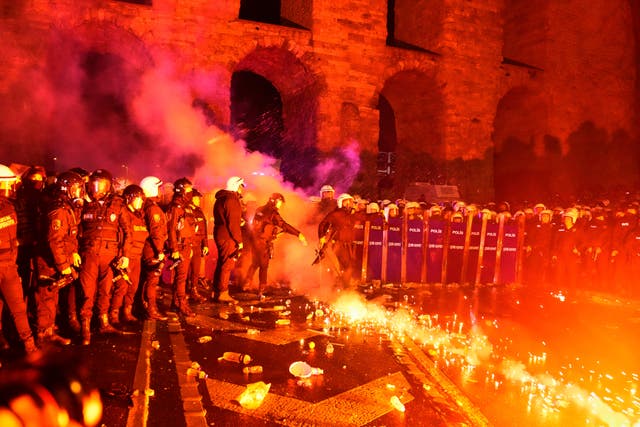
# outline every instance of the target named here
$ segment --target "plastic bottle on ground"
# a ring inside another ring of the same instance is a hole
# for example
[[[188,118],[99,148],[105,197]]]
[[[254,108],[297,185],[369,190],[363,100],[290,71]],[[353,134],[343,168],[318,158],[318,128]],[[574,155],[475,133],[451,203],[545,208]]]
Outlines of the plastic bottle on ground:
[[[230,362],[248,364],[251,362],[251,357],[248,355],[235,352],[224,352],[223,355],[217,360],[225,360]]]
[[[243,373],[246,374],[255,374],[262,373],[263,371],[263,367],[260,365],[256,365],[252,366],[248,366],[243,368]]]
[[[397,410],[401,412],[405,412],[405,407],[404,405],[396,395],[395,395],[391,397],[390,402],[393,407]]]

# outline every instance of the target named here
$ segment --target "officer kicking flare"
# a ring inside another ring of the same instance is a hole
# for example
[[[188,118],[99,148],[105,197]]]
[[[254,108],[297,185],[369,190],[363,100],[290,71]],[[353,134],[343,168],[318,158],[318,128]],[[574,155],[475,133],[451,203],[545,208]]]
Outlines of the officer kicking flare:
[[[261,295],[267,284],[267,275],[269,263],[273,253],[273,247],[275,239],[282,233],[290,234],[298,237],[301,243],[306,247],[307,241],[304,235],[297,229],[285,221],[280,214],[279,210],[285,202],[284,196],[279,193],[273,193],[266,204],[257,209],[252,222],[252,263],[247,272],[245,281],[245,285],[250,285],[256,270],[259,270],[259,286],[258,291]]]
[[[320,248],[326,247],[331,250],[326,254],[332,259],[334,255],[337,260],[335,271],[338,281],[337,286],[345,289],[351,287],[351,281],[353,268],[354,252],[353,239],[354,241],[354,218],[352,214],[354,199],[350,194],[344,193],[338,197],[337,206],[333,211],[329,212],[319,224],[318,229],[318,235]]]

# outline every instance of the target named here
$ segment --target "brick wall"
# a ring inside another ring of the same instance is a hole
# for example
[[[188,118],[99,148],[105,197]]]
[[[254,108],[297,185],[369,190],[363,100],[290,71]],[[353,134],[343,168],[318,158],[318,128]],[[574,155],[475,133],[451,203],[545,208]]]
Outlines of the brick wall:
[[[518,0],[395,0],[395,44],[387,46],[387,0],[314,0],[310,13],[285,2],[285,16],[309,29],[238,20],[240,0],[153,0],[152,7],[115,1],[32,0],[16,2],[0,11],[1,31],[6,41],[0,48],[0,65],[5,69],[0,80],[0,92],[9,92],[29,64],[39,64],[50,54],[51,38],[67,34],[88,49],[109,51],[140,59],[131,66],[142,68],[169,58],[185,76],[201,73],[216,84],[193,94],[207,102],[222,127],[230,125],[229,88],[233,71],[249,69],[270,81],[281,93],[287,138],[302,140],[326,152],[355,139],[362,150],[374,153],[378,150],[379,95],[387,97],[397,116],[398,150],[420,150],[440,160],[481,159],[512,136],[532,142],[540,154],[545,134],[560,139],[566,152],[568,137],[588,120],[608,132],[624,131],[634,138],[637,134],[638,92],[635,16],[628,0],[593,0],[587,9],[580,0],[534,2]]]

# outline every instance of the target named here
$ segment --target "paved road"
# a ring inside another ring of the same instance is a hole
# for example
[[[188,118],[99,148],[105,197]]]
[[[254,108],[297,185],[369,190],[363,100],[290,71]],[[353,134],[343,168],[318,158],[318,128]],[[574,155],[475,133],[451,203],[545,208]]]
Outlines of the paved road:
[[[102,423],[107,426],[160,425],[183,426],[226,425],[411,425],[422,426],[469,425],[620,425],[637,419],[638,399],[634,394],[638,384],[636,354],[639,312],[636,304],[596,294],[561,295],[515,288],[481,288],[473,289],[419,287],[367,290],[355,297],[344,294],[331,306],[283,291],[274,291],[267,300],[259,301],[251,294],[241,294],[239,305],[202,304],[194,306],[197,316],[188,320],[171,313],[167,321],[148,321],[128,327],[128,334],[95,337],[88,348],[76,345],[46,352],[63,357],[74,355],[88,371],[89,383],[99,388],[105,408]],[[268,394],[256,409],[243,408],[239,400],[249,384],[269,384]],[[288,371],[292,362],[304,362],[309,366],[323,371],[307,378],[297,378]],[[251,355],[252,361],[246,365],[219,359],[226,350]],[[0,356],[4,370],[14,369],[19,361],[7,351]],[[542,393],[530,389],[546,385],[541,378],[562,385]],[[581,395],[599,404],[596,409],[576,403]],[[262,366],[262,373],[243,374],[242,367]],[[391,403],[394,397],[404,405],[404,413]],[[615,359],[606,355],[615,346]],[[627,376],[620,381],[620,370]]]

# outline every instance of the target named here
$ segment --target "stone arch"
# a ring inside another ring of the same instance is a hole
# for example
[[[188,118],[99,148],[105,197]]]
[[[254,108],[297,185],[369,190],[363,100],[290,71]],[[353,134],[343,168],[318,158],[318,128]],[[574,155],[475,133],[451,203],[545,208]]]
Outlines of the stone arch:
[[[492,136],[494,144],[494,164],[495,168],[494,181],[495,191],[498,198],[508,200],[519,200],[546,196],[545,192],[548,187],[546,181],[553,159],[542,160],[545,153],[545,139],[548,122],[547,100],[542,92],[527,86],[517,86],[508,91],[499,102],[494,120],[494,130]]]
[[[398,72],[386,80],[379,96],[390,109],[394,116],[394,120],[387,120],[382,116],[380,120],[381,125],[389,125],[395,122],[395,133],[397,140],[395,146],[397,151],[405,151],[428,154],[436,159],[443,159],[445,155],[442,128],[444,105],[443,96],[433,75],[424,72],[418,69],[409,69]],[[381,128],[381,133],[392,134]]]
[[[66,26],[51,26],[42,45],[40,90],[56,101],[48,106],[48,114],[41,125],[47,129],[46,154],[46,166],[57,170],[82,164],[88,169],[100,167],[110,168],[114,174],[128,175],[130,160],[141,156],[149,150],[151,137],[134,118],[131,102],[140,85],[144,70],[153,65],[152,56],[143,40],[127,29],[110,20],[91,20]]]
[[[543,150],[542,141],[548,125],[548,111],[547,100],[542,92],[528,86],[516,86],[508,91],[498,102],[494,121],[492,137],[495,149],[498,152],[502,150],[506,141],[515,139],[526,145],[531,145],[533,150],[541,156]]]
[[[53,28],[53,42],[63,46],[72,47],[81,52],[92,51],[107,54],[115,54],[123,58],[131,69],[140,71],[153,65],[153,59],[148,47],[142,39],[128,28],[123,27],[112,21],[104,20],[89,20],[74,26]]]
[[[284,149],[280,158],[284,169],[291,168],[289,177],[284,177],[302,187],[311,184],[308,180],[308,170],[316,165],[303,165],[300,158],[315,160],[317,147],[317,118],[319,87],[318,81],[316,77],[297,55],[282,47],[269,46],[271,47],[257,47],[240,60],[233,70],[233,73],[249,72],[262,78],[276,89],[281,103],[281,118],[282,122],[281,143]]]

